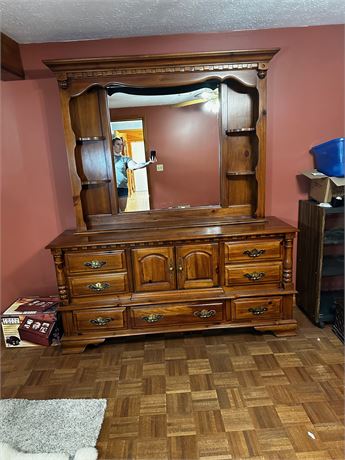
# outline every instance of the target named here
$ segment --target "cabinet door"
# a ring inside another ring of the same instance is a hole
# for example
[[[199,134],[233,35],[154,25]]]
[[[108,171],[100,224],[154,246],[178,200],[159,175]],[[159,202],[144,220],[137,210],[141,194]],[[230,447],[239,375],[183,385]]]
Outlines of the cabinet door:
[[[176,282],[174,256],[173,247],[162,247],[158,248],[141,248],[132,250],[134,283],[134,290],[137,292],[149,291],[172,290],[176,288]]]
[[[198,288],[207,288],[219,285],[218,284],[218,244],[208,244],[186,245],[180,246],[176,248],[177,274],[177,283],[179,289]]]

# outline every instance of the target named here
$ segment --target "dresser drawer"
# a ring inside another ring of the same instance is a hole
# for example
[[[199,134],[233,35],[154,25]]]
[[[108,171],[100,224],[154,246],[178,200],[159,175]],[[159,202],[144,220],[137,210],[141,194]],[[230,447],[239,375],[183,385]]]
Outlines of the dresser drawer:
[[[120,329],[124,328],[126,324],[125,308],[120,307],[115,309],[98,309],[83,311],[75,311],[73,315],[74,319],[78,332],[99,331],[109,330]]]
[[[128,277],[126,272],[122,273],[116,273],[97,275],[90,275],[70,277],[69,282],[70,291],[72,297],[98,295],[106,295],[127,292],[128,290]]]
[[[247,262],[252,261],[272,259],[282,259],[282,240],[278,239],[273,240],[255,240],[248,242],[243,242],[239,243],[237,242],[231,243],[233,242],[224,243],[224,252],[225,262],[236,262],[243,261]]]
[[[114,271],[126,271],[126,265],[125,250],[119,250],[117,251],[105,251],[93,252],[71,253],[65,253],[66,266],[68,274],[97,272]]]
[[[137,328],[170,326],[177,325],[203,324],[221,322],[225,316],[224,311],[224,306],[223,302],[215,302],[217,303],[183,304],[179,304],[150,307],[132,307],[130,310],[130,314],[133,327]]]
[[[251,286],[263,284],[273,283],[278,286],[281,280],[282,274],[282,262],[264,262],[262,263],[252,264],[230,265],[225,265],[225,285],[229,286],[246,285]]]
[[[258,321],[268,319],[279,319],[281,315],[282,301],[282,297],[262,297],[260,298],[238,299],[231,301],[231,313],[233,321],[239,321],[243,320]]]

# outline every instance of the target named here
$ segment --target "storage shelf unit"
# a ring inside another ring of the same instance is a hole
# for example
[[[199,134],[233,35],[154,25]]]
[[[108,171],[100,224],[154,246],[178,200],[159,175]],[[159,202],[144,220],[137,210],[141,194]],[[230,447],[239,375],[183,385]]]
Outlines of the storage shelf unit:
[[[309,317],[312,321],[322,327],[325,322],[333,322],[335,313],[335,302],[337,298],[343,297],[344,289],[343,277],[344,273],[344,226],[343,222],[344,208],[324,208],[311,201],[299,201],[299,230],[297,250],[297,270],[296,287],[298,292],[297,299],[297,304]]]

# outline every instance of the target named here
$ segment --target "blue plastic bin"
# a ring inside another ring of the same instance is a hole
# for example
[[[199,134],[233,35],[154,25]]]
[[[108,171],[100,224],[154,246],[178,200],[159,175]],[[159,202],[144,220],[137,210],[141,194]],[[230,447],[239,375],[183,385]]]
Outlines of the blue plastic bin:
[[[344,177],[344,138],[337,138],[313,147],[309,150],[314,154],[315,162],[316,169],[326,175],[336,177]]]

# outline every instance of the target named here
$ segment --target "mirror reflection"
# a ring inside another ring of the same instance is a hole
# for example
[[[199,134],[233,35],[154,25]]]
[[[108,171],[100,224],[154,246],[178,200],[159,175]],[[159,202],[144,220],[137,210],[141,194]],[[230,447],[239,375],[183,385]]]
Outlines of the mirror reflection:
[[[158,209],[185,208],[199,206],[213,206],[219,204],[219,91],[217,82],[210,81],[202,84],[175,88],[153,88],[147,89],[114,86],[108,89],[108,102],[110,111],[111,129],[113,140],[113,156],[117,182],[120,210],[126,212]]]

